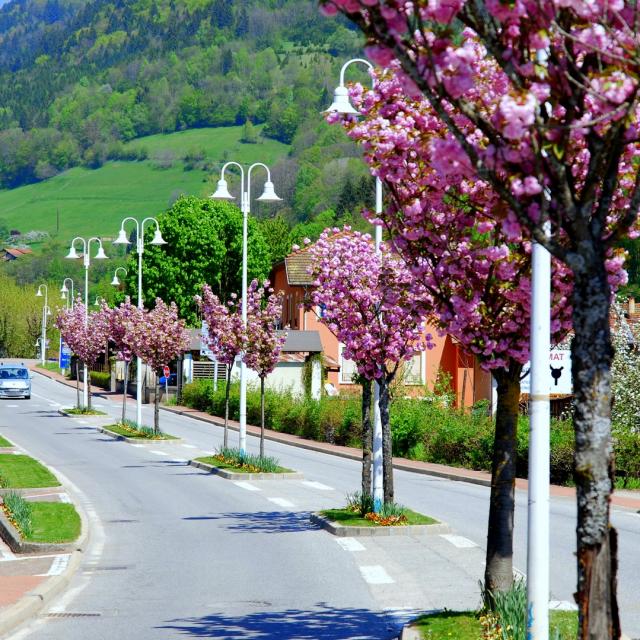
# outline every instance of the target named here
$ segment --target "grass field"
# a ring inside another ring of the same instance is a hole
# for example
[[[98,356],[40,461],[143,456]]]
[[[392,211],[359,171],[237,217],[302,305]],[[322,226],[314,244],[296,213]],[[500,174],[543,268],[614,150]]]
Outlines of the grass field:
[[[205,196],[210,193],[218,177],[198,170],[185,171],[181,158],[191,149],[205,149],[209,161],[221,162],[231,158],[242,163],[260,161],[271,164],[288,152],[288,146],[271,140],[266,140],[254,145],[239,143],[242,127],[191,130],[164,135],[156,135],[138,139],[128,144],[147,147],[150,155],[166,149],[174,152],[176,160],[173,166],[167,169],[154,168],[152,159],[141,162],[110,162],[96,170],[74,168],[43,182],[14,189],[0,191],[0,216],[9,226],[24,233],[33,230],[46,231],[66,241],[75,236],[98,235],[108,237],[116,237],[122,219],[127,216],[143,217],[160,213],[180,194]],[[59,229],[56,235],[58,214]]]
[[[45,467],[37,461],[25,455],[0,454],[0,486],[4,488],[31,488],[59,486],[60,484],[56,477]]]

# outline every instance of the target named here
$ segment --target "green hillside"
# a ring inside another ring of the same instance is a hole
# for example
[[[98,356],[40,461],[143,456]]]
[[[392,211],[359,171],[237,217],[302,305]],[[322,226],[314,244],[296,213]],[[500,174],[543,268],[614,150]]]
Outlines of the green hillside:
[[[288,153],[289,147],[274,140],[262,140],[257,144],[244,144],[240,142],[242,127],[189,130],[166,135],[155,135],[135,140],[128,144],[148,149],[149,160],[137,162],[112,161],[97,169],[73,168],[45,181],[10,190],[0,190],[0,218],[10,228],[25,233],[31,230],[45,231],[60,238],[69,238],[73,235],[115,235],[121,220],[128,215],[139,217],[155,214],[167,208],[179,194],[206,195],[211,191],[211,180],[216,181],[218,174],[200,169],[186,170],[182,158],[192,150],[202,150],[206,153],[205,164],[216,167],[229,158],[244,163],[260,161],[272,164]],[[168,168],[158,168],[158,158],[165,151],[171,151],[175,159],[164,160],[173,165]],[[59,230],[55,229],[59,212]]]

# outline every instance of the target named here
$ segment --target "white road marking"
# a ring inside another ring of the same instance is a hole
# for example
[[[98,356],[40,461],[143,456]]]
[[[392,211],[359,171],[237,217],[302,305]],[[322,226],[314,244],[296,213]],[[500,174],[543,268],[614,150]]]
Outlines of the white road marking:
[[[267,498],[269,501],[279,506],[286,508],[293,508],[294,504],[288,500],[287,500],[283,498],[279,498],[275,497],[277,498]]]
[[[59,494],[59,499],[61,503],[71,503],[71,499],[70,498],[66,493],[61,493],[63,494]]]
[[[564,601],[551,600],[549,603],[549,610],[570,611],[577,611],[578,607],[575,603],[568,601]]]
[[[18,559],[9,548],[4,545],[4,543],[0,543],[0,562],[8,561],[12,561]]]
[[[55,556],[51,565],[47,573],[43,574],[38,574],[44,576],[54,576],[61,575],[66,569],[69,563],[70,555],[66,554],[67,555],[61,555]]]
[[[195,449],[199,448],[195,445],[187,444],[185,444],[180,445],[185,448],[191,449]]]
[[[335,538],[336,541],[344,550],[352,552],[359,552],[365,550],[365,546],[354,538],[348,537],[341,538]]]
[[[261,489],[245,481],[235,481],[234,484],[239,487],[249,491],[261,491]]]
[[[89,577],[82,578],[83,583],[69,590],[61,597],[56,606],[52,606],[48,611],[48,613],[63,613],[74,598],[87,586],[89,582]]]
[[[334,490],[333,488],[329,486],[319,482],[313,481],[302,481],[302,484],[308,487],[319,490],[328,491]]]
[[[88,424],[88,422],[84,420],[78,420],[76,421],[80,424]]]
[[[145,446],[141,444],[131,444],[131,446],[138,448],[145,448]]]
[[[149,450],[149,452],[154,454],[156,455],[165,456],[169,455],[167,452],[158,450]]]
[[[19,406],[20,405],[10,404],[5,406],[7,406],[7,408],[18,408]]]
[[[458,535],[448,534],[440,534],[440,536],[449,542],[454,546],[458,548],[474,548],[478,546],[477,544],[467,538]]]
[[[359,569],[365,581],[370,584],[391,584],[395,582],[381,565],[370,565],[368,566],[360,566]]]

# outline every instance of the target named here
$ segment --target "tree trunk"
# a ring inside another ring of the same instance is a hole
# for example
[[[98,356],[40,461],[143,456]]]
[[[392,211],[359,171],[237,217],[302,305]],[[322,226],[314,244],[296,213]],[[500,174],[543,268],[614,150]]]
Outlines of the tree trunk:
[[[575,401],[574,416],[575,442],[576,446],[574,475],[576,486],[578,512],[577,541],[578,581],[576,599],[579,609],[579,637],[583,640],[607,640],[620,637],[620,625],[616,593],[617,581],[617,534],[610,524],[610,500],[614,479],[614,465],[611,435],[611,365],[613,354],[609,322],[610,291],[604,267],[604,255],[598,255],[595,260],[600,266],[599,272],[590,275],[575,273],[573,300],[573,323],[575,335],[572,345],[572,369]]]
[[[228,448],[228,430],[229,408],[230,385],[233,363],[227,365],[227,376],[225,394],[225,414],[224,425],[223,444],[223,448]]]
[[[489,516],[488,523],[485,576],[485,589],[491,593],[507,591],[513,583],[513,536],[517,450],[517,426],[519,409],[521,364],[512,361],[508,369],[495,370],[493,374],[497,384],[497,404],[493,453]],[[492,607],[492,601],[490,597],[486,604]]]
[[[389,404],[390,400],[389,391],[389,384],[392,379],[384,375],[378,379],[379,387],[379,407],[381,420],[382,430],[383,469],[384,499],[384,504],[392,504],[394,501],[393,465],[392,467],[392,442],[389,415]]]
[[[125,366],[123,388],[123,392],[122,415],[122,424],[124,424],[126,419],[126,410],[127,390],[128,384],[129,366],[129,362],[125,360]]]
[[[361,383],[362,389],[362,445],[363,449],[362,470],[362,486],[361,490],[363,498],[372,495],[372,458],[373,436],[371,417],[372,389],[372,384],[370,380],[363,379]]]
[[[260,380],[261,402],[261,423],[260,446],[260,458],[264,458],[264,441],[265,419],[265,399],[264,395],[265,389],[265,378],[261,376]]]
[[[77,408],[80,409],[81,407],[80,393],[79,376],[79,359],[76,358],[76,379],[77,401]]]
[[[90,412],[92,409],[92,405],[91,382],[91,371],[89,366],[87,366],[87,380],[86,378],[85,383],[87,390],[87,410]]]
[[[160,393],[160,389],[159,378],[156,374],[155,392],[154,403],[154,433],[157,434],[159,433],[159,415]]]

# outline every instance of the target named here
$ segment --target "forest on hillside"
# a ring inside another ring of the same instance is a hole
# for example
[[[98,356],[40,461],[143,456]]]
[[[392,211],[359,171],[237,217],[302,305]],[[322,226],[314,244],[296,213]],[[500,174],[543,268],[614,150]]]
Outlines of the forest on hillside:
[[[291,144],[312,116],[317,122],[318,113],[327,105],[342,61],[361,52],[361,36],[344,20],[327,20],[320,15],[314,0],[15,0],[0,8],[0,187],[9,188],[49,178],[66,169],[79,165],[95,168],[112,159],[141,159],[123,144],[136,137],[198,127],[264,123],[263,135]]]

